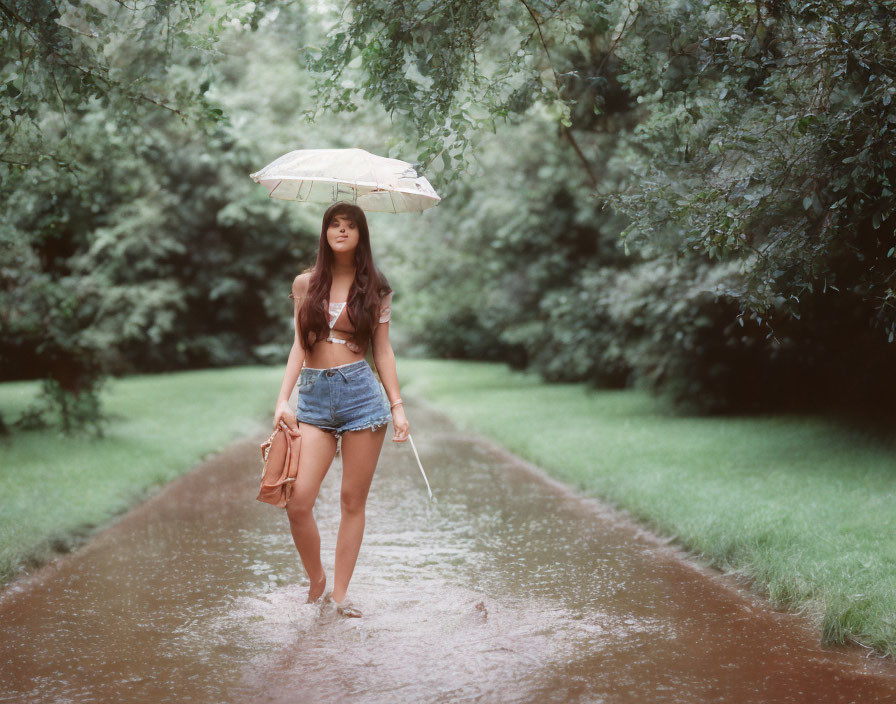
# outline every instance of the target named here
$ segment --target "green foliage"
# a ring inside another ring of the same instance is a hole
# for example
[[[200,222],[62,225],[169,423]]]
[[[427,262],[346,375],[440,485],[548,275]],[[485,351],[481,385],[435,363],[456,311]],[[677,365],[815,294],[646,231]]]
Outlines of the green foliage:
[[[33,427],[56,417],[65,433],[87,426],[99,434],[102,417],[97,392],[105,374],[257,361],[252,349],[275,339],[289,313],[289,284],[305,251],[296,247],[290,226],[268,206],[246,175],[258,167],[254,144],[236,140],[225,121],[205,132],[200,119],[183,126],[167,111],[122,106],[111,92],[105,102],[81,93],[65,94],[43,103],[35,92],[32,111],[41,125],[64,125],[64,133],[34,132],[30,142],[9,142],[7,156],[18,148],[34,148],[35,158],[5,169],[0,201],[5,216],[0,225],[0,364],[4,379],[45,378],[45,392],[39,406],[26,412],[11,427]],[[185,45],[175,51],[149,36],[128,50],[142,55],[144,73],[188,100],[179,87],[203,77],[202,56]],[[107,26],[124,48],[134,27]],[[189,45],[202,17],[176,30]],[[35,43],[34,75],[42,75],[44,57]],[[5,31],[31,32],[33,28],[6,23]],[[115,11],[120,19],[129,16],[123,7]],[[53,150],[54,159],[40,157]]]
[[[593,342],[596,325],[601,325],[592,308],[577,289],[583,272],[604,269],[608,273],[628,268],[635,259],[623,255],[614,233],[619,227],[610,210],[602,212],[590,196],[585,173],[556,142],[542,138],[552,119],[535,111],[524,124],[500,134],[483,147],[477,159],[483,166],[480,174],[468,174],[466,182],[457,184],[446,197],[457,206],[437,212],[439,219],[424,236],[402,239],[410,265],[401,286],[412,291],[420,312],[407,320],[430,354],[483,359],[503,359],[517,366],[532,365],[550,379],[587,378],[603,366]]]
[[[330,9],[224,0],[184,0],[131,7],[115,3],[3,3],[0,28],[7,60],[0,74],[0,130],[4,135],[0,235],[0,357],[4,376],[48,377],[69,395],[88,391],[104,373],[268,361],[283,355],[289,328],[288,282],[313,256],[319,219],[279,208],[245,177],[272,158],[298,146],[358,146],[416,161],[443,195],[443,205],[421,218],[375,228],[396,287],[396,327],[432,354],[508,361],[554,380],[584,379],[605,387],[644,384],[700,411],[885,397],[896,390],[894,288],[893,149],[894,17],[883,2],[645,2],[482,2],[351,2],[337,18]],[[333,118],[313,130],[308,121],[328,112]],[[51,392],[46,403],[72,406]]]
[[[594,9],[600,21],[589,20],[580,5],[565,5],[540,26],[557,76],[589,77],[563,83],[574,139],[548,108],[540,112],[535,100],[519,102],[517,120],[502,150],[478,148],[480,164],[462,174],[473,185],[449,192],[457,217],[445,213],[438,227],[446,248],[417,252],[432,262],[410,280],[429,287],[433,322],[452,321],[447,309],[458,302],[458,292],[480,289],[478,307],[471,296],[460,294],[464,309],[482,311],[462,326],[488,340],[490,335],[516,350],[548,379],[588,379],[603,386],[638,383],[666,392],[691,408],[713,410],[822,403],[884,404],[894,390],[894,15],[881,2],[784,2],[744,6],[742,3],[653,2]],[[455,354],[446,330],[431,335],[432,324],[421,323],[431,353]],[[563,21],[580,22],[587,31],[564,42]],[[574,223],[588,223],[580,241],[569,241]],[[610,245],[620,237],[626,259]],[[456,247],[473,251],[468,257],[450,250]],[[399,96],[407,108],[416,98]]]
[[[71,169],[78,169],[77,146],[71,133],[78,120],[96,105],[102,106],[121,128],[138,126],[158,113],[167,112],[196,129],[212,130],[223,118],[223,112],[204,96],[213,77],[213,62],[219,57],[215,47],[223,32],[234,25],[254,27],[266,6],[263,0],[171,0],[129,4],[112,0],[62,0],[6,0],[0,7],[0,44],[4,66],[0,70],[0,135],[3,145],[0,175],[5,185],[10,166],[26,167],[46,161]]]
[[[42,379],[39,401],[45,403],[49,409],[58,411],[58,424],[66,435],[72,435],[75,431],[87,427],[99,438],[104,435],[102,423],[108,419],[102,411],[100,398],[101,386],[105,382],[105,377],[87,385],[83,390],[73,393],[63,388],[56,379]],[[27,427],[29,415],[27,410],[22,419],[26,421],[21,427]]]
[[[161,131],[144,130],[139,156],[129,154],[127,141],[106,141],[86,127],[81,132],[102,156],[93,162],[83,154],[79,170],[108,185],[103,193],[59,190],[59,182],[50,181],[13,192],[15,217],[3,224],[10,263],[0,294],[4,304],[5,340],[18,339],[19,357],[9,361],[27,376],[47,367],[46,357],[34,358],[55,341],[54,350],[82,350],[109,372],[229,364],[252,358],[252,345],[266,343],[282,310],[273,317],[264,300],[275,296],[270,281],[282,281],[284,309],[298,255],[286,223],[271,224],[266,200],[256,201],[248,178],[251,157],[223,135],[212,140],[184,141],[176,152],[166,148],[173,136]],[[46,341],[47,321],[58,321],[59,331]],[[66,355],[61,366],[72,369],[72,354]]]
[[[670,4],[663,0],[642,4],[632,34],[617,50],[624,64],[618,79],[637,95],[645,117],[630,136],[633,148],[626,156],[632,171],[631,188],[606,198],[632,220],[622,233],[630,246],[673,247],[681,257],[695,252],[717,260],[738,259],[747,275],[738,296],[743,307],[772,334],[779,323],[802,315],[805,299],[818,293],[851,298],[858,309],[873,301],[866,321],[892,341],[896,330],[896,309],[893,304],[894,197],[896,118],[889,107],[896,90],[896,15],[881,2],[791,2],[751,5],[728,2]]]
[[[574,72],[560,77],[550,62],[553,42],[588,45],[590,25],[604,23],[603,4],[578,0],[564,3],[562,9],[542,4],[489,0],[485,2],[414,0],[400,3],[384,0],[350,3],[338,22],[327,33],[324,44],[304,47],[305,64],[317,77],[312,96],[314,108],[305,113],[311,120],[321,111],[354,111],[359,87],[365,98],[377,98],[399,125],[416,134],[420,168],[440,165],[443,186],[464,174],[471,148],[476,146],[484,130],[495,132],[499,124],[513,119],[537,103],[544,104],[558,125],[570,126],[571,105],[564,93],[565,80],[583,80]],[[551,45],[546,44],[541,28],[551,25]]]

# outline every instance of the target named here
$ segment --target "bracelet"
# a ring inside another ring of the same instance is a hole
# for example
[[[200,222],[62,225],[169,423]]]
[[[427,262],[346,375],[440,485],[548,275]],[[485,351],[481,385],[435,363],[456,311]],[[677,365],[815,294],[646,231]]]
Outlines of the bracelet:
[[[401,398],[400,398],[393,402],[390,407],[392,408],[403,403]]]

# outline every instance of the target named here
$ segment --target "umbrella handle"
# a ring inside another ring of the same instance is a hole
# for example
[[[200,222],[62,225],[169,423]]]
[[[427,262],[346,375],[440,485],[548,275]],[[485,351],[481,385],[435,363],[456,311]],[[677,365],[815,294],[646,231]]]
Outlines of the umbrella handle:
[[[427,478],[422,466],[421,462],[411,435],[409,432],[408,438],[411,442],[411,445],[419,468],[427,485],[427,489],[429,494],[429,498],[432,499],[433,495]]]

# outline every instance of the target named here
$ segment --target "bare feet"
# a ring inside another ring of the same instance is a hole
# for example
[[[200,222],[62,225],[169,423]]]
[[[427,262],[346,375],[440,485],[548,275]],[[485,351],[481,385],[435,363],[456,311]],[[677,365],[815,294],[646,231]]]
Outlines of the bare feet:
[[[326,575],[325,573],[318,579],[320,580],[311,579],[311,583],[308,596],[307,603],[312,603],[318,599],[324,592],[326,585]]]

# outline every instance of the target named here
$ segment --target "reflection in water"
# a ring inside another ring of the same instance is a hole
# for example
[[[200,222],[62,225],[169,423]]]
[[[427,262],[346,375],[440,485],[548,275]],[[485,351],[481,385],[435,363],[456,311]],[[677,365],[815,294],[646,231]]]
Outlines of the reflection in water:
[[[3,628],[1,701],[30,702],[168,702],[424,701],[753,702],[896,702],[896,667],[855,652],[819,648],[817,633],[798,617],[771,611],[726,579],[684,563],[619,516],[531,475],[519,462],[490,446],[449,430],[446,420],[426,408],[411,406],[416,442],[438,501],[430,504],[409,445],[386,442],[368,502],[366,533],[348,595],[365,613],[362,619],[344,619],[317,604],[304,604],[307,584],[289,534],[285,512],[255,500],[260,469],[257,447],[264,438],[241,443],[166,488],[79,551],[14,584],[0,599]],[[323,483],[316,510],[330,587],[339,505],[340,457]]]

